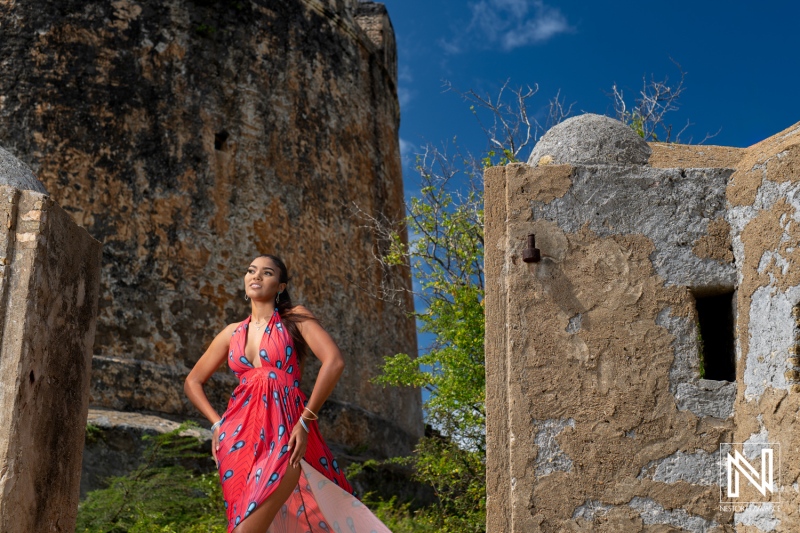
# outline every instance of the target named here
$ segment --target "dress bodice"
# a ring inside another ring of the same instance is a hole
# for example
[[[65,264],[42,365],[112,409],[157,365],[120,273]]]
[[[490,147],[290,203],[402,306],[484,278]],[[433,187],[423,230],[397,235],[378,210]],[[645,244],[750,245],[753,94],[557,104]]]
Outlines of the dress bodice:
[[[300,385],[296,381],[299,377],[299,364],[291,335],[282,322],[279,312],[276,308],[273,314],[261,335],[258,352],[258,358],[262,368],[271,372],[279,371],[295,378],[295,386]],[[231,338],[229,349],[228,366],[238,378],[244,373],[257,367],[246,358],[245,351],[248,330],[253,315],[251,315],[237,326]]]

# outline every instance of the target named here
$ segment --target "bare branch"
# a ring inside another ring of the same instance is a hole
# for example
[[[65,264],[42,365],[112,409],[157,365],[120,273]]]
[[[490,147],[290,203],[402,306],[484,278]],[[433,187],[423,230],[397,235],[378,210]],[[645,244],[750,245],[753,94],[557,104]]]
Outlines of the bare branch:
[[[546,125],[548,129],[562,122],[571,115],[575,102],[570,103],[566,109],[564,104],[565,100],[561,98],[561,92],[559,88],[554,98],[549,101],[549,111]]]
[[[661,80],[656,80],[652,75],[648,81],[647,76],[643,76],[641,89],[633,107],[629,108],[626,102],[623,91],[614,83],[612,89],[609,95],[612,99],[616,118],[629,125],[642,137],[647,141],[657,141],[672,142],[672,125],[667,123],[666,115],[679,109],[678,102],[685,89],[685,84],[686,73],[678,63],[672,60],[680,72],[680,78],[676,84],[670,84],[668,76]],[[689,125],[688,123],[675,138],[675,143]]]
[[[715,133],[711,134],[707,133],[702,140],[698,143],[696,143],[701,145],[703,144],[707,141],[715,137],[721,133],[722,130],[721,126]]]
[[[521,87],[513,89],[509,87],[510,80],[506,80],[498,92],[497,97],[489,95],[484,96],[473,90],[465,92],[458,91],[449,82],[445,81],[444,85],[448,91],[453,91],[469,103],[470,107],[487,139],[491,150],[497,151],[511,161],[520,161],[520,153],[532,143],[536,141],[544,129],[534,116],[530,115],[527,108],[528,101],[539,92],[538,84]],[[491,123],[485,122],[482,116],[488,113]],[[510,92],[513,96],[507,97],[506,92]],[[509,103],[509,98],[513,103]]]

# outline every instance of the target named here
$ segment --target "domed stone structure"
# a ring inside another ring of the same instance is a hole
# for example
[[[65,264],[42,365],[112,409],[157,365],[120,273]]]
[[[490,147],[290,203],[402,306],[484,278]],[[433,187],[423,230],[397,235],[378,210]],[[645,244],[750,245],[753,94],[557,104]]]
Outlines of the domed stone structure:
[[[535,166],[549,164],[574,164],[578,165],[611,164],[625,165],[630,164],[642,165],[647,163],[651,153],[649,145],[630,128],[619,121],[608,117],[594,114],[584,114],[566,120],[550,129],[537,143],[528,160],[528,165]]]

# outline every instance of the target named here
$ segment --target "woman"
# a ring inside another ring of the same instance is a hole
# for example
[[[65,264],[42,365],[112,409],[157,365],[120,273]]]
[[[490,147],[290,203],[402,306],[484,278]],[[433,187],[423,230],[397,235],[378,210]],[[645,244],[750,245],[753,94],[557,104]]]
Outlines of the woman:
[[[301,532],[361,531],[390,532],[352,494],[352,489],[319,433],[316,414],[333,390],[344,368],[343,358],[334,341],[307,309],[299,305],[293,306],[287,290],[288,276],[284,262],[274,255],[260,255],[252,261],[244,277],[246,299],[251,301],[251,315],[242,322],[231,324],[219,333],[186,378],[184,389],[190,400],[212,424],[212,454],[219,470],[230,533]],[[240,382],[221,417],[210,404],[203,390],[203,385],[225,360]],[[322,363],[311,397],[307,399],[299,388],[304,357],[309,349]]]

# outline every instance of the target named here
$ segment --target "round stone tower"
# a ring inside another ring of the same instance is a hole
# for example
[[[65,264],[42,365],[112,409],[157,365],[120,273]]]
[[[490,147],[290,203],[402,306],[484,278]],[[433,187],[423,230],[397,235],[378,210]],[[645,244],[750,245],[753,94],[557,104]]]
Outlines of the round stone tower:
[[[396,93],[396,50],[391,23],[383,5],[349,0],[166,0],[161,2],[80,0],[31,0],[0,5],[0,143],[30,165],[56,201],[104,245],[99,318],[93,358],[91,405],[97,408],[183,419],[198,414],[183,396],[183,378],[223,326],[244,319],[250,311],[243,292],[243,275],[250,260],[259,253],[275,253],[285,258],[292,276],[289,287],[294,300],[309,307],[338,342],[349,365],[322,415],[323,431],[338,449],[382,457],[407,452],[423,431],[419,391],[384,389],[371,383],[386,355],[417,352],[411,299],[401,308],[378,299],[383,275],[372,255],[382,245],[354,212],[356,207],[369,215],[397,219],[403,215],[403,191],[398,141],[399,109]],[[209,396],[221,413],[236,382],[225,368],[208,383]],[[302,386],[310,392],[317,367],[310,363]],[[400,278],[410,287],[408,270]]]

